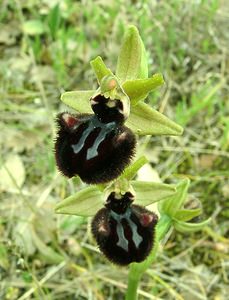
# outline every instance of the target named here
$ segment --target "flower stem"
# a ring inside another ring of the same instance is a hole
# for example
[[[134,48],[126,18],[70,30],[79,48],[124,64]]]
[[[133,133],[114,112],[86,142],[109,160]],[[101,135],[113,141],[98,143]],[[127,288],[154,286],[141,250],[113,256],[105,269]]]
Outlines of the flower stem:
[[[141,276],[138,276],[137,274],[134,276],[130,276],[131,272],[130,270],[128,278],[128,286],[126,296],[126,300],[137,300],[137,290],[139,281]]]
[[[158,251],[159,246],[159,242],[163,239],[165,235],[168,231],[171,226],[172,221],[171,218],[166,215],[162,215],[157,225],[156,230],[156,234],[154,246],[149,256],[141,263],[131,263],[128,278],[128,286],[126,294],[125,300],[137,300],[137,291],[139,282],[142,276],[147,269],[147,268],[151,266],[155,259]]]

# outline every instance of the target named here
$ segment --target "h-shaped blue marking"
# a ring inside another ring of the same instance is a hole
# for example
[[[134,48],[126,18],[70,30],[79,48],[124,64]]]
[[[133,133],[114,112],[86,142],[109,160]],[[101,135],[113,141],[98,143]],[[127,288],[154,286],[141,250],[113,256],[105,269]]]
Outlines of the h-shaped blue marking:
[[[93,144],[88,150],[87,148],[87,154],[86,159],[89,160],[97,156],[98,154],[98,148],[101,142],[106,138],[107,134],[111,132],[111,130],[115,128],[117,123],[113,122],[107,123],[102,123],[96,118],[98,117],[94,117],[91,121],[88,126],[84,131],[80,139],[77,144],[71,145],[75,154],[79,153],[81,151],[85,144],[86,140],[91,132],[94,130],[92,129],[100,128],[100,131]]]
[[[138,233],[137,230],[137,226],[130,218],[131,213],[131,209],[129,207],[126,212],[123,214],[118,214],[113,211],[111,211],[111,215],[117,222],[117,229],[118,241],[117,246],[121,247],[123,249],[128,252],[128,246],[129,242],[127,238],[125,237],[124,232],[123,226],[121,222],[121,221],[125,219],[128,223],[132,231],[132,238],[136,248],[138,248],[143,239]]]

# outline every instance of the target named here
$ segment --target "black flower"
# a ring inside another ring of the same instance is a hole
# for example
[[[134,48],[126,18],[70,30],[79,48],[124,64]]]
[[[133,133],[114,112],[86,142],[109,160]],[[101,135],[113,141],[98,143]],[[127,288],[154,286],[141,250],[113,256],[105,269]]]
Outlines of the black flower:
[[[92,221],[92,232],[97,242],[100,249],[107,258],[114,263],[121,265],[127,265],[133,262],[141,262],[148,256],[153,246],[154,240],[154,230],[158,220],[157,215],[141,206],[132,204],[133,200],[133,196],[130,192],[126,192],[119,200],[113,191],[108,198],[104,208],[100,209],[94,217]]]
[[[124,121],[123,109],[121,101],[117,100],[112,100],[105,98],[101,94],[91,100],[91,105],[95,114],[78,114],[62,113],[57,116],[58,131],[55,146],[55,153],[57,165],[60,171],[65,175],[70,178],[74,176],[79,175],[81,179],[87,183],[101,183],[110,181],[118,177],[130,162],[135,152],[136,140],[135,136],[130,129],[123,125]]]

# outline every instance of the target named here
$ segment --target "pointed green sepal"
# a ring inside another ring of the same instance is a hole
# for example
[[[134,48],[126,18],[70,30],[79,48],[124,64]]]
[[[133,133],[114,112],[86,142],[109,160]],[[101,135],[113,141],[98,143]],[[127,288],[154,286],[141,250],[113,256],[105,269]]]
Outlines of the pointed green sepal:
[[[121,47],[116,70],[116,74],[119,79],[122,83],[127,80],[131,80],[147,76],[146,71],[147,71],[146,66],[146,59],[142,41],[138,31],[135,26],[131,25],[128,28],[124,36],[123,43]]]
[[[59,214],[66,214],[82,216],[88,217],[89,216],[93,216],[103,205],[103,195],[101,191],[96,187],[94,186],[90,186],[63,200],[58,204],[56,205],[55,212]]]
[[[181,135],[183,132],[183,128],[168,118],[164,115],[155,110],[145,103],[140,102],[136,105],[131,107],[130,115],[125,125],[130,128],[133,132],[139,135]]]
[[[208,225],[211,220],[211,218],[208,218],[208,219],[202,222],[198,223],[189,223],[176,220],[174,220],[173,224],[175,229],[180,232],[183,233],[188,233],[197,231],[201,230],[207,225]]]
[[[148,63],[145,47],[143,42],[140,36],[141,44],[141,58],[140,73],[138,77],[139,79],[143,79],[148,78]]]
[[[159,206],[159,211],[162,213],[160,214],[165,214],[172,218],[173,218],[178,211],[179,211],[183,204],[186,199],[190,182],[191,181],[187,178],[179,182],[176,186],[176,193],[173,195],[164,200]]]
[[[92,113],[92,110],[90,105],[89,100],[94,94],[97,91],[91,90],[87,91],[72,91],[66,92],[61,95],[61,101],[67,105],[68,106],[74,109],[78,112],[83,113]]]
[[[127,180],[131,180],[137,173],[140,168],[147,163],[148,163],[148,161],[146,157],[145,156],[141,156],[140,158],[136,160],[133,164],[126,168],[124,172],[121,176],[122,178],[126,178]]]
[[[196,217],[197,217],[202,213],[202,209],[200,208],[196,208],[198,209],[182,209],[178,210],[174,216],[174,218],[180,221],[189,221]]]
[[[127,81],[122,86],[124,90],[129,97],[131,101],[131,105],[135,105],[140,101],[144,100],[148,95],[149,93],[158,87],[164,84],[164,80],[162,74],[156,74],[151,77],[152,78],[143,79],[139,79]]]
[[[103,77],[109,75],[113,75],[113,74],[109,68],[108,69],[100,56],[99,56],[94,59],[95,60],[90,61],[91,66],[93,69],[96,75],[97,79],[99,83],[100,84]]]
[[[174,186],[166,184],[153,182],[139,181],[131,181],[130,183],[136,194],[136,199],[133,204],[138,204],[140,205],[147,206],[151,204],[159,201],[169,196],[171,196],[176,192],[176,188]]]

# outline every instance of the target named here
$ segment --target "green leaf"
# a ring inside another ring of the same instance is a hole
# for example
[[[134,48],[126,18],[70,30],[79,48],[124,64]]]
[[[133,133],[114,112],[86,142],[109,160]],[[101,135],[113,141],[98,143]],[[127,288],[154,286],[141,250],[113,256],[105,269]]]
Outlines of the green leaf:
[[[136,204],[147,206],[151,204],[161,200],[167,197],[172,195],[176,192],[176,188],[174,186],[166,184],[153,182],[137,181],[131,181],[131,184],[136,194],[136,200],[133,202]]]
[[[45,31],[45,25],[39,20],[29,20],[25,22],[24,22],[23,26],[22,30],[23,28],[24,33],[28,34],[29,35],[40,35],[44,33]]]
[[[189,221],[198,216],[202,213],[202,209],[200,208],[196,208],[198,209],[190,209],[192,210],[185,209],[181,209],[179,210],[175,213],[174,218],[180,221]]]
[[[53,264],[62,262],[65,258],[50,247],[45,244],[37,234],[34,229],[31,230],[32,236],[33,241],[37,248],[40,252],[47,262]]]
[[[2,269],[7,270],[9,267],[9,262],[8,255],[7,246],[2,243],[0,243],[0,268],[4,268]]]
[[[127,180],[131,180],[137,173],[140,168],[147,163],[148,163],[147,157],[143,156],[141,157],[134,162],[133,164],[126,168],[124,172],[121,176],[122,178],[126,178]]]
[[[121,82],[125,82],[127,80],[131,80],[139,78],[142,76],[141,68],[143,64],[142,57],[142,42],[138,31],[136,27],[131,25],[132,26],[129,26],[124,36],[123,42],[118,59],[117,67],[116,70],[116,74],[118,78],[119,78]]]
[[[173,218],[177,212],[178,211],[179,211],[183,204],[186,199],[190,182],[188,178],[179,182],[176,186],[176,193],[173,195],[164,200],[161,204],[160,202],[159,208],[160,212],[166,214],[170,217]]]
[[[99,56],[90,62],[91,66],[93,69],[96,75],[98,82],[100,83],[104,76],[110,75],[114,75],[113,74],[109,68],[108,69],[100,56]]]
[[[162,114],[155,110],[145,103],[140,102],[135,106],[131,106],[131,110],[130,115],[126,123],[126,127],[127,126],[135,133],[139,135],[181,135],[183,132],[183,128]]]
[[[60,25],[61,18],[61,14],[59,4],[56,4],[50,11],[48,17],[48,23],[50,31],[51,34],[53,38],[55,38],[57,34],[58,29]]]
[[[93,95],[96,92],[92,90],[88,90],[90,91],[72,91],[66,92],[61,95],[61,101],[70,107],[81,113],[93,113],[93,112],[90,105],[89,100]]]
[[[136,105],[140,100],[144,100],[148,95],[148,93],[155,89],[163,84],[164,84],[164,82],[162,74],[156,74],[151,77],[152,78],[143,79],[139,79],[127,81],[122,86],[124,90],[129,97],[132,105]]]
[[[96,186],[90,186],[65,199],[58,204],[56,205],[55,212],[57,213],[75,215],[88,217],[89,216],[93,216],[103,205],[103,195]]]
[[[198,223],[189,223],[176,220],[174,220],[173,224],[175,229],[180,232],[183,233],[188,233],[197,231],[201,230],[207,225],[208,225],[211,220],[211,218],[208,219],[202,222]]]

